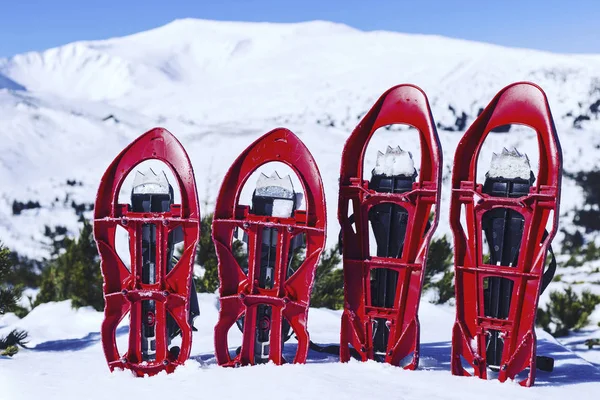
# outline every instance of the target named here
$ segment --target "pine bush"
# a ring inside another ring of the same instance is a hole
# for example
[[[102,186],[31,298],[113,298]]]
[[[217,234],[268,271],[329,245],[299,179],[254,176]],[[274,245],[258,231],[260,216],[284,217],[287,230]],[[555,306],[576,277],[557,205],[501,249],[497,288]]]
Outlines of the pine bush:
[[[550,293],[550,300],[545,309],[539,308],[537,312],[536,324],[556,337],[566,336],[571,329],[578,330],[586,326],[589,322],[589,316],[600,302],[600,296],[593,294],[588,291],[582,292],[581,296],[574,292],[571,287],[567,287],[564,292],[554,291]]]
[[[100,264],[96,246],[93,238],[92,225],[86,221],[77,240],[65,238],[65,251],[52,260],[42,273],[40,291],[35,301],[35,305],[51,301],[59,301],[71,299],[73,307],[77,308],[85,306],[90,306],[99,311],[103,310],[104,304],[102,287],[103,281],[100,269]]]

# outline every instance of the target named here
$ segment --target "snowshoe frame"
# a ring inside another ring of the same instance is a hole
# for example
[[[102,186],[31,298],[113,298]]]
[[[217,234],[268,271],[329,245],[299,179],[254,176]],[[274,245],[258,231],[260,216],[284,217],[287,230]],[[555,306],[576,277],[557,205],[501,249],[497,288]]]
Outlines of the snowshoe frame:
[[[454,238],[455,268],[456,320],[453,330],[451,370],[454,375],[471,375],[463,366],[462,359],[472,366],[476,376],[487,380],[486,350],[486,336],[491,330],[499,332],[504,341],[502,359],[497,378],[502,382],[514,378],[529,367],[528,377],[519,382],[524,386],[530,386],[534,384],[536,367],[536,347],[535,320],[547,252],[552,239],[556,233],[558,225],[562,167],[562,153],[546,95],[539,86],[526,82],[518,82],[510,85],[500,91],[469,128],[458,144],[454,160],[450,213],[450,223]],[[483,185],[477,182],[477,162],[480,150],[486,137],[492,129],[508,124],[519,124],[528,126],[537,132],[540,164],[535,184],[531,187],[527,195],[517,198],[493,197],[483,193]],[[502,208],[518,211],[525,219],[517,266],[509,267],[483,264],[482,250],[482,219],[486,211]],[[484,280],[493,277],[509,279],[514,282],[508,318],[504,319],[486,317],[484,311]],[[551,212],[553,212],[552,226],[546,237],[544,232]],[[461,223],[461,210],[464,205],[466,228]]]
[[[384,93],[360,122],[346,142],[342,155],[338,212],[343,246],[344,292],[345,297],[340,340],[340,360],[347,363],[353,353],[357,353],[363,361],[374,359],[372,322],[377,318],[385,319],[390,328],[385,362],[397,366],[412,353],[412,358],[405,368],[414,369],[418,367],[420,326],[417,316],[429,243],[438,223],[441,182],[442,155],[436,128],[426,94],[414,85],[404,84],[393,87]],[[421,163],[417,181],[413,183],[411,191],[403,193],[380,193],[369,189],[369,180],[363,180],[363,160],[369,142],[376,129],[393,124],[406,124],[418,129],[421,151]],[[403,207],[408,213],[406,234],[401,258],[371,257],[369,250],[369,209],[381,203],[391,203]],[[393,308],[372,307],[371,302],[370,272],[378,268],[385,268],[399,272]],[[350,201],[354,212],[355,230],[348,212]],[[427,226],[431,211],[434,211],[434,217],[428,230]]]
[[[317,265],[326,239],[326,210],[323,186],[316,163],[309,151],[296,135],[284,128],[277,128],[264,135],[249,146],[235,161],[225,176],[216,203],[212,232],[218,258],[220,285],[220,306],[219,319],[215,328],[215,352],[218,364],[223,366],[254,365],[254,349],[256,330],[256,313],[259,305],[271,305],[272,313],[270,323],[269,360],[276,364],[285,363],[282,353],[282,320],[286,319],[297,337],[298,345],[294,363],[305,363],[309,346],[307,323],[309,301]],[[242,188],[252,173],[263,164],[276,161],[286,164],[296,173],[302,185],[305,197],[306,210],[296,210],[291,218],[252,215],[249,207],[238,203]],[[260,272],[261,235],[263,228],[278,228],[277,254],[275,264],[275,277],[272,289],[259,288],[257,276]],[[306,258],[294,274],[285,279],[291,238],[301,234],[306,234]],[[244,231],[248,237],[248,275],[245,274],[232,253],[232,239],[236,228]],[[243,340],[239,354],[233,357],[229,352],[227,334],[236,321],[244,315]]]
[[[200,214],[195,179],[190,160],[180,142],[168,131],[162,128],[155,128],[142,135],[121,152],[110,165],[102,178],[96,199],[94,215],[94,233],[101,260],[101,268],[104,281],[105,315],[101,330],[103,349],[110,369],[129,369],[139,376],[155,374],[164,370],[169,373],[188,359],[191,351],[192,329],[188,320],[190,291],[195,253],[200,233]],[[176,178],[181,194],[181,204],[172,204],[169,213],[143,213],[130,211],[127,204],[118,204],[119,191],[126,177],[139,163],[151,159],[161,160],[170,168]],[[144,224],[153,224],[156,228],[156,284],[143,284],[141,277],[141,231]],[[142,362],[141,349],[141,320],[149,316],[142,315],[142,302],[151,299],[156,303],[156,314],[152,316],[156,327],[156,351],[155,360]],[[181,226],[185,234],[182,257],[167,275],[166,254],[169,233]],[[115,238],[117,225],[127,230],[130,240],[131,271],[128,270],[116,251]],[[116,328],[129,310],[130,320],[128,351],[123,355],[119,354],[116,344]],[[167,317],[169,313],[181,330],[182,341],[178,355],[168,351]]]

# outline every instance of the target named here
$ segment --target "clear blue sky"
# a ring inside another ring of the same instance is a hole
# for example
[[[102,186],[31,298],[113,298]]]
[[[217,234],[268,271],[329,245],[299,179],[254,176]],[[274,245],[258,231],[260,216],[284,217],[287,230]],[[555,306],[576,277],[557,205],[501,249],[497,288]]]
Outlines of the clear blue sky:
[[[213,1],[193,0],[103,0],[0,0],[0,58],[31,50],[41,50],[79,40],[103,39],[147,30],[168,23],[174,19],[187,17],[224,20],[247,21],[294,22],[319,19],[341,22],[363,30],[388,30],[412,33],[436,34],[519,47],[523,47],[569,53],[600,53],[600,0],[436,0],[307,0],[299,1],[277,0],[217,0]]]

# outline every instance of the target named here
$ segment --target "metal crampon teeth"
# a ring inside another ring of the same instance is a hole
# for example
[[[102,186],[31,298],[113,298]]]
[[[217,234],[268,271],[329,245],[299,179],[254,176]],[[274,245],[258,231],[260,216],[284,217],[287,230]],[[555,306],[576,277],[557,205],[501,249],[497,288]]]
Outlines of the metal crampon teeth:
[[[526,180],[530,178],[531,172],[531,168],[529,158],[525,153],[520,153],[515,147],[511,150],[504,148],[500,154],[493,153],[489,171],[488,171],[487,176],[491,178],[496,178],[513,179],[518,178]]]
[[[378,151],[376,162],[376,165],[373,171],[373,174],[388,176],[412,176],[416,171],[414,165],[414,161],[410,152],[402,150],[400,146],[394,148],[388,146],[385,153]]]
[[[292,181],[290,175],[286,175],[285,177],[281,178],[276,170],[269,177],[262,172],[257,182],[256,189],[256,195],[266,197],[273,197],[290,199],[294,199],[294,190]]]
[[[144,172],[137,171],[133,184],[133,194],[169,194],[169,183],[164,170],[156,174],[151,167],[149,169]]]

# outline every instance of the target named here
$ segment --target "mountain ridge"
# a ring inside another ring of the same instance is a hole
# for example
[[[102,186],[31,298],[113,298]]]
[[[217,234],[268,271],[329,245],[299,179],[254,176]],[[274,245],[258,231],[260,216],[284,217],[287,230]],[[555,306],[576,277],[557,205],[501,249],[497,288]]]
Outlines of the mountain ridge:
[[[343,25],[321,21],[292,24],[244,23],[184,19],[147,32],[99,41],[82,41],[41,52],[0,59],[0,77],[15,82],[0,90],[0,127],[9,138],[0,144],[0,180],[9,184],[0,203],[0,235],[13,249],[40,257],[45,253],[35,247],[43,238],[43,225],[67,225],[71,234],[77,233],[77,222],[69,203],[92,204],[100,177],[114,156],[137,136],[156,126],[163,126],[175,134],[187,148],[195,168],[202,202],[211,205],[227,168],[243,148],[264,133],[280,125],[292,129],[307,144],[319,164],[326,187],[329,210],[330,239],[334,237],[337,224],[335,209],[340,155],[345,139],[378,97],[390,87],[402,83],[414,83],[427,92],[444,149],[444,177],[447,181],[452,165],[454,148],[462,133],[502,87],[515,81],[534,81],[546,91],[561,139],[564,138],[565,170],[572,171],[592,168],[600,159],[594,146],[600,143],[600,112],[595,105],[600,101],[600,58],[562,55],[445,38],[390,32],[363,32]],[[534,154],[537,150],[533,133],[514,129],[507,135],[492,139],[495,146],[514,146]],[[399,131],[390,130],[378,145],[419,145],[414,136],[395,137]],[[13,215],[12,202],[39,202],[41,207]],[[563,210],[568,211],[583,200],[568,195]],[[578,194],[578,186],[566,179],[565,188]],[[66,186],[68,180],[82,182],[82,186]],[[449,233],[442,223],[440,234]]]

